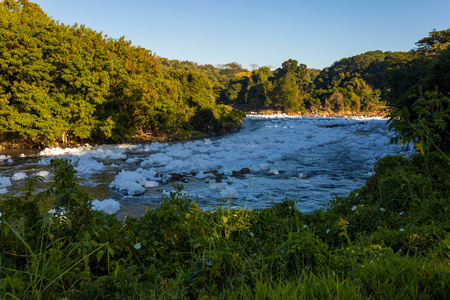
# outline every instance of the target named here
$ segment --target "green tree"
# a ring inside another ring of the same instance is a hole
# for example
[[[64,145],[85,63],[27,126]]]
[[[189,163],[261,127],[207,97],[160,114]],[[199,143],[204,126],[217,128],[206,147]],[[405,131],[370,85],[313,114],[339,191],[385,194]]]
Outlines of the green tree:
[[[437,31],[436,29],[432,29],[434,30],[430,32],[428,37],[423,38],[416,43],[417,49],[419,51],[431,51],[433,52],[441,50],[447,48],[450,43],[450,29]]]
[[[288,72],[281,77],[276,80],[273,92],[274,105],[275,107],[290,111],[298,111],[301,107],[302,103],[299,90],[297,83],[297,79],[294,73]]]
[[[55,21],[44,13],[38,5],[25,1],[8,0],[0,2],[0,134],[3,139],[20,139],[39,144],[56,144],[66,140],[72,141],[91,140],[98,142],[132,140],[136,135],[145,136],[167,133],[171,134],[188,133],[192,128],[192,119],[200,109],[210,109],[218,120],[232,113],[230,124],[239,116],[231,111],[216,105],[215,101],[221,82],[227,81],[215,76],[216,69],[189,62],[159,60],[149,50],[134,46],[123,37],[119,39],[111,39],[82,25],[68,26]],[[205,75],[217,79],[212,85]],[[232,62],[229,67],[232,71],[238,67]]]
[[[422,152],[435,151],[450,151],[450,90],[449,86],[450,70],[450,47],[445,38],[447,31],[438,31],[434,30],[429,37],[420,40],[417,44],[419,48],[410,59],[404,63],[398,63],[389,73],[392,84],[392,105],[395,110],[390,117],[390,128],[395,130],[397,134],[395,141],[400,142],[415,142],[417,150]],[[396,80],[400,78],[404,78],[400,85]]]

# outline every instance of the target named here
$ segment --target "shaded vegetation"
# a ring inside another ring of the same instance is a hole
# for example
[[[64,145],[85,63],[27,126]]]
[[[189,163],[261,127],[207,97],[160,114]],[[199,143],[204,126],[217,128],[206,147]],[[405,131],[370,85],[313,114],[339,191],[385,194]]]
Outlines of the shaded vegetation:
[[[72,299],[119,298],[282,298],[289,295],[318,298],[424,298],[445,299],[450,293],[450,175],[449,157],[438,153],[423,154],[416,154],[410,157],[389,156],[379,160],[374,167],[374,173],[363,187],[352,192],[349,196],[334,199],[324,208],[309,214],[300,213],[294,201],[287,200],[264,209],[251,210],[231,207],[218,207],[212,211],[203,211],[187,196],[183,195],[183,186],[175,184],[176,190],[156,208],[145,213],[142,217],[119,220],[114,216],[91,210],[91,201],[78,186],[73,167],[66,160],[52,160],[55,177],[53,187],[41,192],[35,191],[36,179],[28,179],[29,192],[21,196],[7,197],[0,203],[1,221],[0,250],[0,296],[8,298],[34,299],[67,297]],[[54,209],[53,213],[47,212],[51,205]]]
[[[442,31],[434,31],[430,33],[430,37],[422,39],[417,43],[418,49],[415,53],[411,54],[408,60],[397,64],[388,74],[392,84],[390,104],[396,109],[391,116],[391,127],[399,133],[396,141],[403,142],[414,141],[416,148],[423,153],[427,151],[450,151],[450,130],[449,126],[450,102],[450,29]]]

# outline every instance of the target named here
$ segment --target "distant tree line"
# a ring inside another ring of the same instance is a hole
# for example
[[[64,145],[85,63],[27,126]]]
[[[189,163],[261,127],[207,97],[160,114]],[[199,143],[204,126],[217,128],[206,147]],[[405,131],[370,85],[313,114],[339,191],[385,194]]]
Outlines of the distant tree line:
[[[428,37],[423,38],[417,44],[417,48],[407,52],[393,52],[371,51],[348,58],[344,58],[321,70],[312,69],[294,59],[290,59],[284,62],[281,67],[272,71],[270,67],[251,64],[252,72],[246,69],[236,62],[215,66],[211,65],[201,65],[188,61],[181,61],[158,57],[165,70],[172,68],[184,70],[194,70],[205,75],[210,81],[217,96],[218,102],[248,110],[270,109],[290,111],[345,111],[358,112],[371,111],[386,105],[395,105],[399,98],[404,97],[406,91],[412,83],[425,76],[429,69],[423,64],[416,64],[420,60],[430,61],[433,56],[448,47],[449,30],[433,30]],[[412,64],[416,67],[407,67]]]
[[[232,63],[219,66],[205,65],[198,65],[194,63],[164,60],[164,64],[176,65],[176,68],[192,68],[208,77],[217,95],[217,101],[245,110],[262,110],[267,109],[288,111],[331,112],[364,112],[376,110],[387,105],[391,108],[390,122],[391,128],[397,131],[396,141],[401,143],[414,142],[419,151],[450,151],[450,132],[449,128],[450,110],[450,29],[440,30],[433,29],[428,36],[421,39],[416,43],[416,48],[406,52],[392,52],[372,51],[339,60],[323,70],[310,69],[305,65],[291,59],[284,62],[281,67],[273,71],[267,66],[259,67],[253,64],[251,72],[236,63]]]

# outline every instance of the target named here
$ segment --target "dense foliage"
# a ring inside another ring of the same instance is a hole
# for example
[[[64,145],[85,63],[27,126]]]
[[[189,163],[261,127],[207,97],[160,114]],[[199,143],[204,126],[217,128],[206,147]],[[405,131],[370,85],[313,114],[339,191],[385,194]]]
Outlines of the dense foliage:
[[[219,207],[212,211],[203,211],[188,197],[183,194],[181,185],[155,209],[147,211],[142,217],[119,220],[114,216],[90,210],[91,202],[86,192],[79,188],[73,167],[65,160],[52,160],[55,179],[53,186],[38,193],[33,186],[39,183],[39,178],[27,180],[29,191],[20,196],[6,197],[0,204],[0,298],[39,299],[143,298],[240,299],[268,298],[279,299],[293,296],[303,298],[342,298],[347,299],[366,298],[423,298],[446,299],[450,292],[450,170],[448,157],[435,153],[414,155],[410,157],[392,156],[379,160],[374,167],[374,173],[363,187],[352,192],[349,196],[335,199],[322,209],[310,214],[299,213],[295,202],[287,200],[265,209],[251,210],[229,207]],[[47,212],[51,205],[55,209],[51,212]]]
[[[335,62],[332,66],[321,71],[314,69],[308,69],[306,65],[299,63],[295,60],[290,59],[284,62],[281,67],[272,72],[269,67],[261,67],[252,71],[250,75],[236,76],[228,81],[220,96],[220,100],[224,103],[247,109],[271,109],[288,111],[335,112],[345,111],[349,112],[372,111],[378,109],[386,104],[385,95],[387,87],[384,77],[390,61],[396,57],[396,53],[384,53],[380,51],[373,51]]]
[[[91,139],[97,141],[111,141],[131,140],[134,135],[181,134],[204,129],[197,126],[198,120],[207,117],[208,132],[220,132],[239,125],[242,115],[228,107],[216,105],[211,83],[202,75],[193,71],[173,70],[162,72],[158,61],[150,51],[134,46],[123,38],[113,39],[83,26],[68,26],[60,23],[47,16],[37,5],[24,0],[4,0],[0,4],[0,132],[4,139],[24,139],[37,143],[52,144],[69,140]]]
[[[371,51],[351,57],[342,59],[334,63],[329,67],[322,70],[309,69],[303,64],[291,59],[284,62],[281,68],[272,71],[267,66],[252,70],[251,75],[241,72],[230,79],[221,93],[220,100],[224,103],[234,105],[248,109],[273,109],[291,111],[302,111],[307,110],[313,112],[325,111],[343,112],[364,112],[377,110],[386,105],[392,106],[396,109],[411,105],[407,99],[417,93],[420,86],[424,90],[432,90],[437,86],[443,96],[447,95],[449,87],[449,73],[448,52],[450,29],[439,31],[433,30],[429,35],[416,43],[417,48],[409,52],[393,52]]]
[[[430,36],[419,41],[417,50],[409,55],[408,59],[398,63],[387,74],[392,84],[390,105],[396,109],[391,116],[391,126],[399,133],[396,141],[405,142],[414,141],[416,148],[422,152],[438,150],[446,152],[450,152],[450,33],[450,29],[430,32]]]
[[[446,135],[446,115],[449,87],[449,30],[433,30],[430,35],[417,42],[417,49],[409,52],[392,52],[372,51],[340,60],[321,71],[309,68],[293,59],[286,60],[280,68],[272,71],[270,67],[253,65],[251,73],[236,62],[215,66],[156,57],[149,50],[134,46],[123,38],[113,39],[80,25],[68,26],[49,18],[37,5],[24,0],[5,0],[0,3],[0,135],[3,140],[23,140],[35,144],[54,144],[85,140],[99,142],[154,138],[163,135],[187,136],[195,129],[209,133],[226,132],[239,125],[243,114],[217,102],[247,110],[271,109],[288,111],[333,112],[364,112],[377,110],[387,104],[395,108],[395,118],[400,116],[403,123],[395,125],[405,140],[433,140],[437,144],[425,143],[424,148],[443,147],[449,142],[445,137],[438,141],[436,137]],[[436,127],[432,133],[410,132],[408,123],[424,118],[428,120],[427,126]],[[419,106],[436,106],[427,112],[412,108],[414,101],[422,102]]]

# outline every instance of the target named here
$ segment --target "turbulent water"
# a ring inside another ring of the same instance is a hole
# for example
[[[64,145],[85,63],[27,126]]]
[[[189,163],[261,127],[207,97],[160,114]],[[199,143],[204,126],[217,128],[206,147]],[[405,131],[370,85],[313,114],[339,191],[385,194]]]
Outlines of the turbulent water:
[[[240,130],[226,136],[176,143],[154,143],[142,145],[113,145],[94,147],[89,146],[67,149],[54,148],[41,151],[12,151],[0,153],[0,194],[12,195],[24,190],[24,177],[39,174],[48,182],[53,178],[47,163],[54,157],[69,158],[76,169],[81,183],[96,200],[96,208],[120,215],[132,214],[137,215],[149,208],[160,203],[161,198],[173,190],[168,178],[179,180],[184,186],[184,192],[189,195],[205,209],[217,207],[221,205],[251,208],[263,208],[287,198],[296,201],[300,210],[307,212],[314,210],[335,196],[344,196],[352,190],[361,186],[370,174],[376,159],[391,154],[410,152],[410,147],[389,144],[393,133],[388,133],[386,120],[371,119],[318,118],[280,115],[248,116]]]

